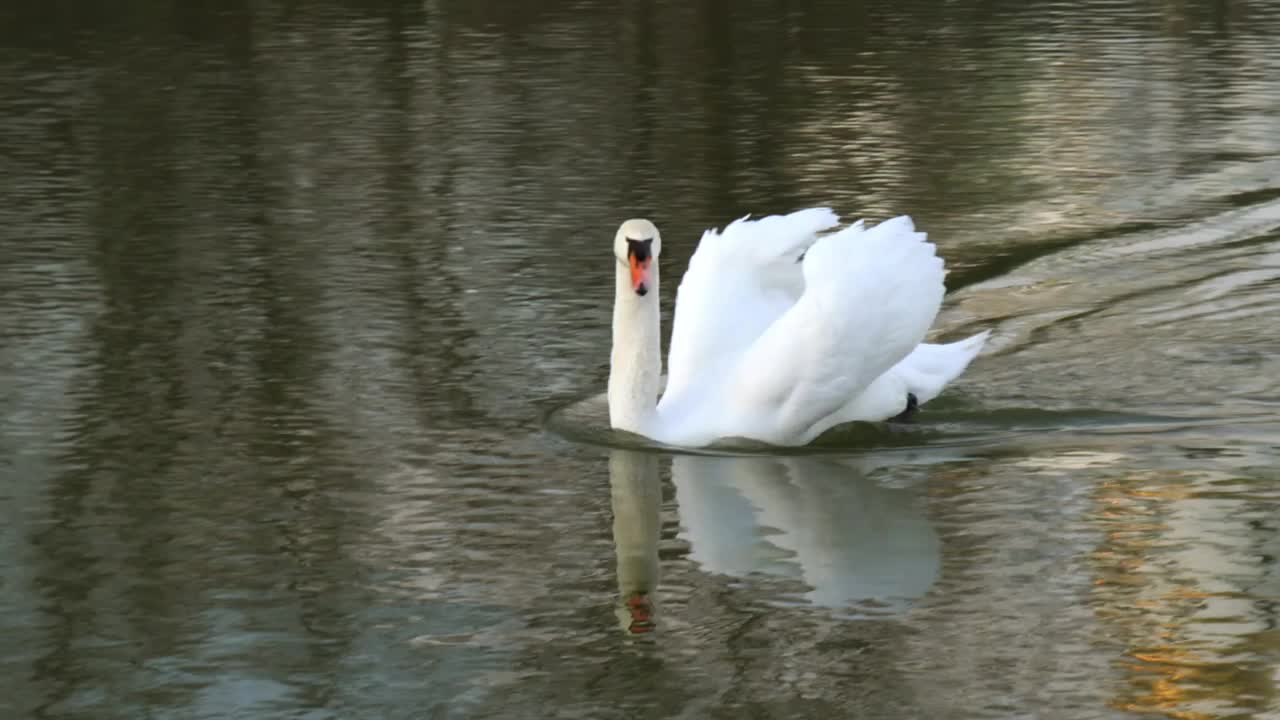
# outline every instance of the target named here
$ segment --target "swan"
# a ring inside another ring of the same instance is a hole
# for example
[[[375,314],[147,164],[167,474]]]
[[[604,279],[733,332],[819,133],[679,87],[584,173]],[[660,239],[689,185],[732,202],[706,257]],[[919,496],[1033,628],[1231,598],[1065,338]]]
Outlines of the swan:
[[[804,446],[831,427],[852,421],[885,421],[928,402],[964,371],[985,344],[989,330],[947,345],[922,342],[942,305],[944,269],[925,233],[917,232],[909,215],[895,217],[868,228],[862,220],[830,233],[841,221],[830,208],[814,208],[752,220],[748,216],[703,234],[678,288],[668,356],[666,385],[659,398],[662,372],[659,295],[661,235],[649,219],[626,219],[615,234],[616,281],[607,400],[611,427],[667,445],[696,448],[735,438],[781,446]]]

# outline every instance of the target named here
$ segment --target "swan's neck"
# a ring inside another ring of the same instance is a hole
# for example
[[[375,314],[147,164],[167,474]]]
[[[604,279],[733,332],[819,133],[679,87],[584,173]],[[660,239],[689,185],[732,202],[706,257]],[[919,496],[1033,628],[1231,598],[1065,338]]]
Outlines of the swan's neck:
[[[619,263],[616,275],[616,290],[612,328],[613,340],[608,391],[610,421],[613,428],[643,434],[655,411],[661,374],[659,288],[658,267],[655,261],[651,270],[651,286],[645,296],[638,296],[632,288],[629,269]]]

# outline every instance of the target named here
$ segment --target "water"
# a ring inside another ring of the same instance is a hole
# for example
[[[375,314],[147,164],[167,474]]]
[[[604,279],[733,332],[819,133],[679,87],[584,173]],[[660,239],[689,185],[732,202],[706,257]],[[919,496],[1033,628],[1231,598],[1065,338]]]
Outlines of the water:
[[[1262,2],[882,3],[808,2],[496,3],[136,3],[116,12],[17,1],[0,13],[0,718],[510,718],[515,717],[1262,718],[1280,715],[1280,332],[1280,10]],[[939,339],[994,328],[990,350],[910,427],[855,429],[810,454],[674,455],[624,447],[597,425],[569,423],[561,409],[604,388],[612,291],[608,244],[620,219],[647,214],[663,228],[665,276],[678,276],[701,230],[749,212],[782,212],[819,203],[874,219],[909,211],[939,245],[952,270]]]

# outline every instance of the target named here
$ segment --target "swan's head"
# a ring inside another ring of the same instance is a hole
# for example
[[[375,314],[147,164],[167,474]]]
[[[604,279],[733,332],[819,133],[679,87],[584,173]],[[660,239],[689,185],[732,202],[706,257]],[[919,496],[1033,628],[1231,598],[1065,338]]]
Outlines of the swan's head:
[[[618,262],[629,267],[632,289],[640,296],[646,295],[653,287],[654,270],[661,250],[661,241],[659,233],[655,225],[646,219],[631,219],[622,223],[615,237],[614,252]]]

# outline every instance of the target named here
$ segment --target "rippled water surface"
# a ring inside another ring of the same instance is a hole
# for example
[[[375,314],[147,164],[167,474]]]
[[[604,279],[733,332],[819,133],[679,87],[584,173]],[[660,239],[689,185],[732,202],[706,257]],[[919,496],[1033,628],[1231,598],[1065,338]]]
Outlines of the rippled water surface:
[[[726,2],[134,2],[115,10],[13,0],[0,15],[0,718],[1280,718],[1280,6],[1262,2]],[[628,446],[601,429],[599,407],[573,404],[602,390],[608,364],[613,232],[621,218],[644,214],[663,227],[665,276],[678,278],[701,230],[739,216],[823,204],[873,220],[911,212],[953,268],[937,338],[994,329],[987,352],[910,426],[853,428],[810,453],[673,455]]]

